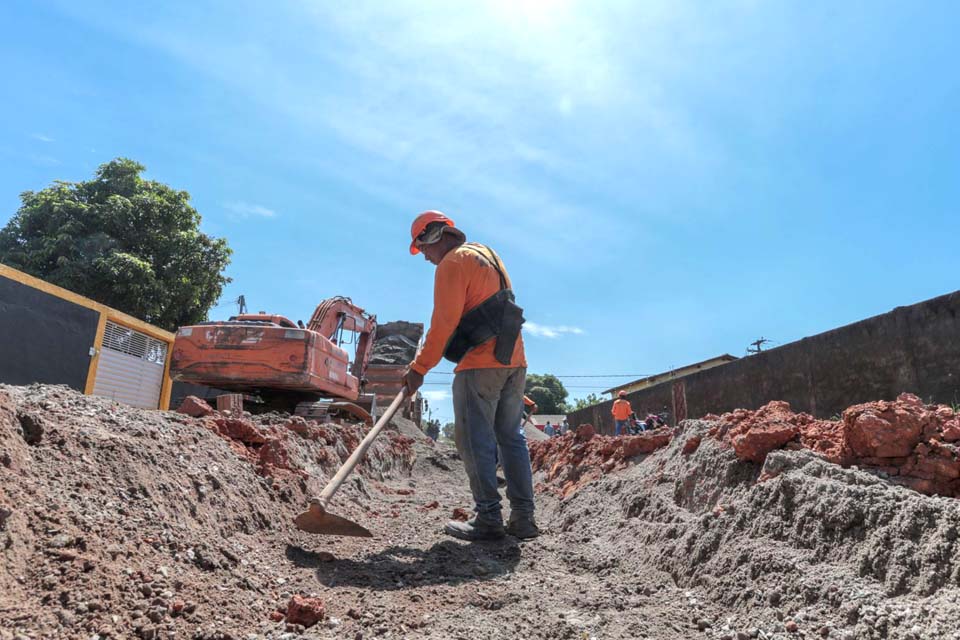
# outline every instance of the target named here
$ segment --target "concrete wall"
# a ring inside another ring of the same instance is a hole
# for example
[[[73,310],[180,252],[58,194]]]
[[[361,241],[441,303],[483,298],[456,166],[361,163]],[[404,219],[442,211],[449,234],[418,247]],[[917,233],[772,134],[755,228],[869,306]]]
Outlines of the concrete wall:
[[[827,418],[834,416],[850,405],[878,399],[892,399],[902,392],[915,393],[926,401],[950,404],[960,402],[960,291],[949,294],[839,328],[682,378],[688,418],[700,417],[708,413],[720,413],[738,408],[756,409],[772,400],[785,400],[796,410]],[[628,398],[639,416],[667,407],[674,421],[673,385],[672,381],[629,394]],[[569,421],[572,425],[590,422],[603,433],[612,433],[611,400],[570,414]]]

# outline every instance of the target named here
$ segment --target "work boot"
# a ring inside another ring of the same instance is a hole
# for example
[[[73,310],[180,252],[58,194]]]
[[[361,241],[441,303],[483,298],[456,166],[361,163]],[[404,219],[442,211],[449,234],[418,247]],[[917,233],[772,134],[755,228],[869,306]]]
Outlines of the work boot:
[[[466,521],[452,520],[446,523],[444,530],[445,533],[457,538],[470,541],[491,540],[498,540],[505,537],[505,533],[503,525],[499,522],[490,523],[479,521],[476,516]]]
[[[515,517],[511,515],[510,519],[505,529],[505,533],[520,539],[530,539],[538,537],[540,532],[532,515],[528,516],[519,516]]]

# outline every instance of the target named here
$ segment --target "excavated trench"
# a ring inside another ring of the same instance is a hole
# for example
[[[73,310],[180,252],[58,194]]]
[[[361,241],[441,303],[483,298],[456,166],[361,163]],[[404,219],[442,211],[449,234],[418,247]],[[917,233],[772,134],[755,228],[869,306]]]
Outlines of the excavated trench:
[[[442,536],[442,522],[471,505],[461,463],[450,447],[429,442],[410,422],[397,419],[335,501],[335,511],[372,529],[374,539],[312,537],[296,530],[290,521],[364,435],[365,426],[324,424],[287,416],[231,416],[194,405],[192,415],[134,409],[58,387],[0,387],[0,638],[182,638],[213,639],[322,638],[767,638],[960,638],[960,558],[955,547],[960,516],[956,499],[956,416],[949,408],[925,406],[913,397],[853,407],[838,421],[817,421],[776,402],[756,412],[737,412],[637,436],[606,437],[585,426],[566,436],[531,444],[543,537],[531,542],[464,543]]]

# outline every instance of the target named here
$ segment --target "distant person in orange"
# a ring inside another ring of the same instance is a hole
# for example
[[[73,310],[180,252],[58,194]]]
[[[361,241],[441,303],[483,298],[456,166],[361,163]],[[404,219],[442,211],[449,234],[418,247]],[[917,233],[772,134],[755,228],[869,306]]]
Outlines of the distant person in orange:
[[[434,278],[434,305],[429,330],[419,353],[404,375],[404,385],[411,394],[423,384],[424,375],[444,358],[457,363],[453,385],[454,438],[468,477],[475,504],[475,516],[466,522],[450,521],[445,526],[445,533],[465,540],[493,540],[509,534],[519,538],[532,538],[540,534],[534,519],[534,500],[530,457],[523,429],[524,393],[527,366],[521,334],[522,310],[515,304],[510,279],[498,255],[487,246],[466,241],[466,235],[440,211],[427,211],[415,218],[411,230],[410,254],[422,253],[436,268]],[[498,456],[503,469],[511,511],[508,524],[504,527],[496,471]]]
[[[618,394],[618,399],[614,401],[611,412],[615,422],[615,435],[619,436],[621,433],[626,431],[629,425],[629,418],[633,411],[630,403],[626,398],[627,392],[622,390]]]
[[[523,399],[525,412],[523,414],[521,424],[521,431],[523,428],[525,423],[529,421],[531,425],[536,427],[542,431],[541,427],[533,422],[532,417],[538,409],[538,405],[532,399],[525,395],[524,394]]]

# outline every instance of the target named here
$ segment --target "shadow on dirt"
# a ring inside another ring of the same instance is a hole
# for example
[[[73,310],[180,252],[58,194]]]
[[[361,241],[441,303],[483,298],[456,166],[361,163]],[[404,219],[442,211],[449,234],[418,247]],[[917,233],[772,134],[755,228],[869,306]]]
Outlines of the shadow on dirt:
[[[396,590],[417,586],[440,584],[455,585],[470,581],[485,581],[513,571],[521,557],[521,547],[512,537],[498,542],[469,543],[450,540],[438,543],[426,550],[410,547],[394,546],[361,560],[335,558],[331,561],[320,554],[294,545],[287,545],[286,558],[298,567],[315,569],[318,580],[327,587],[348,586],[367,588],[375,590]]]

